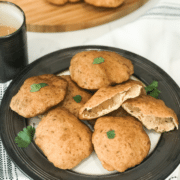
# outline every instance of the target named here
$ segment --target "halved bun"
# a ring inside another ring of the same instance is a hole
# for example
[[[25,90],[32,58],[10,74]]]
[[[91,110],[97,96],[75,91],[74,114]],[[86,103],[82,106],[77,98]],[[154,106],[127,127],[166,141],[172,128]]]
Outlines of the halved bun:
[[[102,88],[99,89],[90,99],[80,110],[79,113],[79,118],[82,119],[88,120],[97,118],[109,113],[119,108],[123,102],[130,98],[133,98],[139,96],[143,87],[143,86],[140,82],[131,80],[128,81],[119,85],[114,86],[110,86]]]
[[[178,130],[178,119],[174,111],[170,108],[168,108],[162,100],[154,98],[148,95],[142,95],[138,97],[133,99],[130,99],[123,103],[122,106],[128,113],[140,120],[147,129],[152,129],[156,131],[156,132],[160,132],[160,133],[172,130],[176,127]]]

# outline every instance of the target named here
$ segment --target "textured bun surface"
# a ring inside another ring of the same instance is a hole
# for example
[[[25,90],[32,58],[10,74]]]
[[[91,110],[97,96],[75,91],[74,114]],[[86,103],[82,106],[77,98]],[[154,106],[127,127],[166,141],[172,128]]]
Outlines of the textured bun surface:
[[[120,172],[124,172],[127,169],[135,166],[141,163],[148,154],[150,147],[150,141],[148,136],[144,130],[142,124],[137,120],[133,117],[129,116],[123,117],[110,117],[102,117],[97,120],[94,127],[95,130],[93,134],[92,140],[94,147],[96,153],[102,164],[104,168],[110,171],[116,170]],[[115,133],[115,137],[113,139],[109,139],[106,132],[112,131],[113,129]]]
[[[66,95],[64,99],[60,104],[60,105],[58,106],[63,107],[67,109],[74,115],[78,118],[79,116],[79,111],[82,106],[91,98],[92,94],[91,94],[85,90],[81,88],[78,86],[77,85],[77,84],[72,81],[70,75],[62,75],[64,76],[59,76],[64,79],[68,82],[68,87]],[[80,102],[76,102],[73,98],[74,97],[77,95],[79,95],[81,96],[81,100]]]
[[[34,117],[38,115],[42,114],[52,107],[56,105],[61,102],[64,98],[67,90],[67,81],[57,76],[50,74],[46,74],[44,75],[36,76],[26,79],[24,83],[21,87],[19,91],[12,99],[10,105],[11,109],[16,112],[20,115],[27,118]],[[31,88],[31,85],[35,84],[39,84],[40,83],[45,83],[48,85],[46,86],[41,88],[39,91],[35,92],[30,92]]]
[[[41,149],[50,162],[51,162],[57,167],[63,169],[70,169],[74,167],[79,164],[82,160],[86,158],[91,154],[93,150],[92,139],[92,133],[90,129],[86,125],[81,122],[73,115],[69,111],[64,108],[57,107],[56,109],[50,110],[46,116],[42,118],[36,130],[36,137],[35,142],[40,149]]]
[[[130,80],[126,82],[115,86],[110,86],[102,88],[100,88],[80,110],[79,113],[79,118],[88,120],[89,119],[94,119],[98,117],[100,117],[113,111],[119,108],[123,102],[130,98],[133,98],[139,96],[141,92],[142,88],[144,88],[142,84],[141,83],[137,81]]]
[[[70,64],[70,68],[69,68],[72,80],[76,82],[79,86],[85,89],[96,90],[102,87],[103,87],[116,84],[121,83],[128,80],[130,76],[134,73],[133,66],[131,61],[114,52],[108,51],[82,51],[84,52],[77,53],[71,60]],[[94,59],[99,58],[99,57],[104,59],[104,62],[103,62],[99,64],[93,64],[94,60]]]
[[[124,1],[125,0],[85,0],[85,2],[95,6],[102,7],[108,7],[112,8],[113,7],[117,7],[121,5]]]
[[[177,116],[174,111],[170,108],[168,108],[162,100],[154,98],[148,95],[142,95],[138,97],[133,99],[130,99],[123,103],[122,106],[127,112],[141,121],[146,128],[151,130],[152,129],[156,131],[161,133],[167,131],[173,130],[176,127],[178,130],[178,120]]]

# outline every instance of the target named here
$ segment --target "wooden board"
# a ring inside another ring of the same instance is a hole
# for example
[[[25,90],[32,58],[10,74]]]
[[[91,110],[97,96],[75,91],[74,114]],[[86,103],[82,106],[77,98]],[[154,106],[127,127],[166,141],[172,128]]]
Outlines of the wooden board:
[[[66,3],[65,5],[61,6],[52,5],[45,0],[7,0],[14,3],[21,7],[25,13],[26,17],[27,30],[34,32],[61,32],[78,30],[96,26],[118,19],[132,12],[140,7],[149,0],[125,0],[121,6],[117,8],[107,8],[95,7],[84,2],[83,1],[75,3]]]

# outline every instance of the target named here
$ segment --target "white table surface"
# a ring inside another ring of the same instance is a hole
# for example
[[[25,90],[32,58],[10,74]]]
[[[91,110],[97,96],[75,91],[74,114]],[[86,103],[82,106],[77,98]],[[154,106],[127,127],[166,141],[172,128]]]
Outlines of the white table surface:
[[[118,27],[120,27],[135,20],[143,14],[149,9],[154,6],[160,1],[158,0],[149,0],[147,3],[137,10],[126,16],[117,20],[110,22],[106,24],[82,30],[72,31],[68,32],[48,33],[41,33],[29,32],[27,33],[28,41],[28,45],[29,63],[30,63],[43,56],[54,51],[69,47],[75,46],[79,46],[84,45],[89,41],[93,40],[110,31]],[[180,175],[179,173],[178,180],[180,180]]]

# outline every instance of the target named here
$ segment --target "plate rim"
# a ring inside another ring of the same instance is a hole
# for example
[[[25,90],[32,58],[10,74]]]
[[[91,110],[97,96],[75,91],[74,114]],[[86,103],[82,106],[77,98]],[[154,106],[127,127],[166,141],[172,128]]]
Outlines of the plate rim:
[[[134,53],[121,49],[112,47],[104,46],[97,46],[92,45],[90,46],[76,46],[67,48],[60,50],[55,51],[51,53],[45,55],[39,58],[25,67],[16,77],[11,83],[7,89],[7,90],[3,97],[1,105],[2,105],[5,103],[5,100],[8,95],[8,93],[13,86],[15,86],[15,82],[18,81],[19,77],[20,77],[24,74],[27,74],[31,69],[33,67],[40,63],[45,58],[51,57],[53,55],[69,51],[70,50],[93,50],[105,50],[116,51],[114,52],[120,51],[124,53],[124,56],[126,56],[126,54],[130,54],[132,56],[136,56],[134,57],[145,59],[147,64],[149,64],[152,66],[153,66],[159,70],[162,75],[164,75],[169,78],[170,81],[171,79],[171,83],[176,87],[176,93],[180,99],[179,87],[178,86],[172,78],[163,70],[158,66],[152,62],[145,58]],[[11,154],[8,147],[2,132],[2,126],[0,123],[1,133],[1,138],[4,146],[9,156],[16,165],[23,171],[28,175],[29,175],[29,171],[28,174],[25,168],[25,170],[22,170],[22,167],[18,166],[20,165],[16,163],[14,157],[11,157]],[[173,172],[175,166],[177,166],[180,162],[180,155],[179,155],[170,171],[166,172],[166,177]],[[116,174],[112,175],[100,175],[101,176],[100,179],[104,179],[104,176],[106,177],[113,176],[116,178]],[[0,117],[2,117],[2,106],[1,106],[0,111]],[[83,175],[81,173],[80,176],[82,175],[84,177],[84,176],[93,177],[90,175]],[[99,174],[98,176],[93,176],[99,179]],[[74,172],[73,173],[74,175]]]

